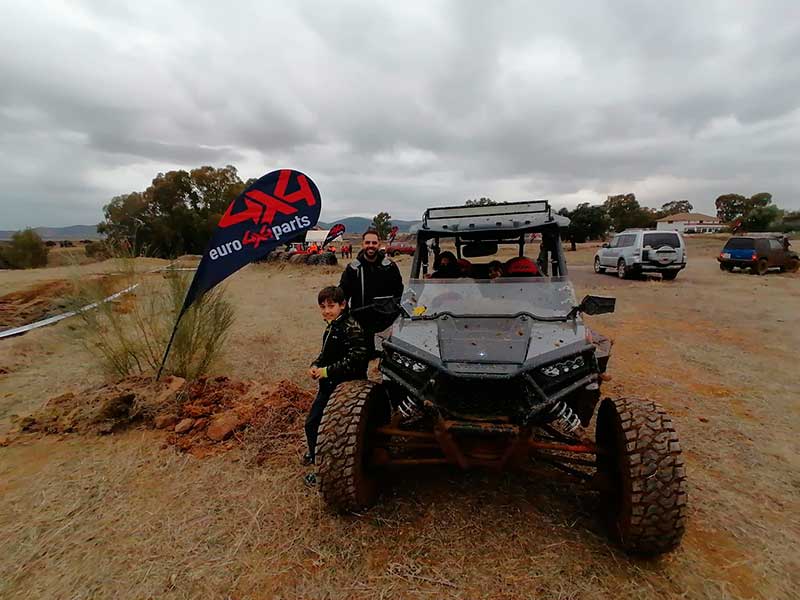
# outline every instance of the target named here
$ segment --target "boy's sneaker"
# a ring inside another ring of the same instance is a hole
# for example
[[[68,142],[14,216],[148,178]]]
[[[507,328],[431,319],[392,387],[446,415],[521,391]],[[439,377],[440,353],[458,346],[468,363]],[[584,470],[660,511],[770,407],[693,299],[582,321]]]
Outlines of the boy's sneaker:
[[[311,487],[315,487],[317,484],[317,480],[316,473],[308,473],[304,478],[304,482],[306,486]]]
[[[302,459],[301,464],[304,466],[309,466],[313,464],[314,464],[314,455],[313,457],[309,452],[305,453]]]

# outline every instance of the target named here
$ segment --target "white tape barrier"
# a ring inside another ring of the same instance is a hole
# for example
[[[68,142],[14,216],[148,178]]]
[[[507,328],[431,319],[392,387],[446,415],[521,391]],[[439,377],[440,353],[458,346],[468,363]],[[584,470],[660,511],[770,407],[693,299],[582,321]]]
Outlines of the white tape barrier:
[[[0,331],[0,339],[22,334],[38,328],[53,324],[69,317],[74,316],[82,312],[93,309],[102,304],[115,299],[131,291],[140,285],[136,283],[102,300],[87,305],[75,311],[72,311],[51,317],[23,326],[11,329]]]

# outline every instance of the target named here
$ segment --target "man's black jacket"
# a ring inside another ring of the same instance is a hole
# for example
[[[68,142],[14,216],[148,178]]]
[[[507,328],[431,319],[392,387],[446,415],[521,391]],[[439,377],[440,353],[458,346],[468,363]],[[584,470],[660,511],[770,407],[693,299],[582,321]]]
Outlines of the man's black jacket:
[[[356,379],[366,379],[368,363],[368,351],[363,331],[359,324],[353,319],[348,310],[344,310],[339,317],[329,323],[323,335],[322,348],[317,358],[312,362],[312,366],[327,368],[327,379],[333,383]]]
[[[353,311],[353,316],[362,326],[367,333],[375,333],[387,328],[397,316],[397,312],[387,312],[374,307],[357,310],[372,303],[376,297],[391,296],[398,297],[402,295],[403,289],[402,277],[396,264],[385,256],[384,252],[379,251],[375,261],[371,262],[364,258],[363,249],[357,256],[345,269],[341,277],[339,286],[343,289]]]

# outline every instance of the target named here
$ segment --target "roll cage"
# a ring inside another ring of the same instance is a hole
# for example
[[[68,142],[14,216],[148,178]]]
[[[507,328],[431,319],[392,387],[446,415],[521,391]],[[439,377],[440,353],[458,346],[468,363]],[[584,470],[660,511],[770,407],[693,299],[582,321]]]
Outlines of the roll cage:
[[[536,259],[544,276],[567,276],[567,267],[560,241],[560,228],[569,225],[569,219],[553,213],[547,200],[484,206],[463,206],[430,208],[425,211],[422,223],[417,232],[417,245],[411,268],[411,279],[417,279],[428,274],[432,252],[434,264],[441,251],[441,239],[454,239],[457,258],[461,259],[463,247],[475,241],[518,246],[518,256],[523,256],[527,235],[541,233],[541,244]]]

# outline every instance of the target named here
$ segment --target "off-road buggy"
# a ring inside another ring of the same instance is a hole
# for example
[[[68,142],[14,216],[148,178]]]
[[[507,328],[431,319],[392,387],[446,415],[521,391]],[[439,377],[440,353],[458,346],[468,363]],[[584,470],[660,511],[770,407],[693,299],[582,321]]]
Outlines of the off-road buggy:
[[[334,511],[359,511],[375,503],[384,474],[392,468],[450,464],[466,469],[476,467],[530,471],[541,477],[563,472],[599,491],[612,531],[626,550],[646,554],[662,553],[677,547],[683,534],[686,515],[686,481],[678,437],[666,412],[655,402],[631,398],[600,400],[611,343],[585,325],[581,315],[613,312],[615,299],[589,296],[577,304],[567,271],[558,231],[570,221],[552,213],[547,201],[480,207],[428,208],[419,229],[410,280],[400,302],[402,310],[383,345],[382,382],[356,381],[341,384],[332,395],[323,415],[317,450],[318,476],[322,498]],[[536,232],[538,269],[527,269],[528,277],[487,278],[489,264],[470,263],[465,259],[492,256],[502,247],[522,257],[531,234]],[[453,244],[465,276],[451,279],[426,279],[444,244]],[[598,403],[594,439],[589,439],[588,428]]]

